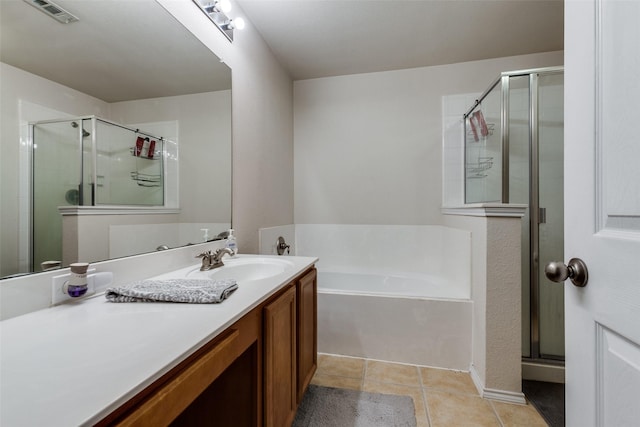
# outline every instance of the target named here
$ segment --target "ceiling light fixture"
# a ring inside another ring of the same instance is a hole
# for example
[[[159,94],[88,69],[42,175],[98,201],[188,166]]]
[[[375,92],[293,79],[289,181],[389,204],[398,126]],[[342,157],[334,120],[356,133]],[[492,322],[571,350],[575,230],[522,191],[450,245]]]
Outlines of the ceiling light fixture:
[[[217,0],[213,1],[207,0],[192,0],[207,16],[226,37],[231,41],[233,41],[233,33],[234,29],[241,30],[245,27],[245,21],[240,17],[232,19],[226,15],[228,14],[232,8],[232,3],[228,0]]]

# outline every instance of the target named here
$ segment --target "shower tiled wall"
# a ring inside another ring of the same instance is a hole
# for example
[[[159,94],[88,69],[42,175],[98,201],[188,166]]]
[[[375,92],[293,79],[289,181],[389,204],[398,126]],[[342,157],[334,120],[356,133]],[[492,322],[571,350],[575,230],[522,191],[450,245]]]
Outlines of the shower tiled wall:
[[[464,128],[463,115],[473,104],[475,100],[479,97],[478,93],[447,95],[442,97],[443,161],[443,182],[442,203],[444,207],[457,207],[464,205]]]

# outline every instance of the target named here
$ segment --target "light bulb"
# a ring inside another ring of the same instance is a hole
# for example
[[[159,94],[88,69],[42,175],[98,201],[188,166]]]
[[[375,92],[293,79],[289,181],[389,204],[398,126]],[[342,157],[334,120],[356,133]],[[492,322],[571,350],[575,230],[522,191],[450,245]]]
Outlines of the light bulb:
[[[220,10],[225,13],[228,13],[232,8],[232,6],[229,0],[220,0],[216,2],[216,7]]]
[[[245,22],[243,18],[239,17],[233,20],[234,27],[239,30],[241,30],[245,28]]]

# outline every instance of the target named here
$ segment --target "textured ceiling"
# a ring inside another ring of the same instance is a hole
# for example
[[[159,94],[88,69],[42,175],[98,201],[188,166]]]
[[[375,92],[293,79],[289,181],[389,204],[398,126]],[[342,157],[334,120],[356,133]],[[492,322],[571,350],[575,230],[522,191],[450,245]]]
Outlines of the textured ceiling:
[[[231,74],[228,68],[154,0],[53,0],[59,5],[78,17],[80,21],[69,24],[62,24],[21,0],[0,0],[0,57],[1,61],[109,102],[188,94],[231,88]]]
[[[237,0],[250,22],[262,35],[278,59],[295,80],[301,79],[437,65],[563,49],[563,0]],[[228,69],[154,0],[55,0],[60,5],[81,18],[79,22],[63,25],[20,0],[0,0],[0,60],[109,102],[158,97],[217,90],[230,87],[231,77]]]
[[[251,22],[261,34],[278,59],[295,80],[340,75],[446,64],[508,56],[559,50],[563,50],[563,0],[288,0],[237,0]]]

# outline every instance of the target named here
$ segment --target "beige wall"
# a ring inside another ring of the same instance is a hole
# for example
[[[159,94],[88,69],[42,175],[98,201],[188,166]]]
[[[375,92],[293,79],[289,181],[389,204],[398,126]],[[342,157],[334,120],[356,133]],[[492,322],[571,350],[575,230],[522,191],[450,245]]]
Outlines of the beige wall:
[[[231,207],[231,113],[231,90],[213,92],[113,103],[111,107],[112,120],[122,124],[177,121],[177,134],[179,165],[178,193],[180,212],[176,222],[229,222]]]
[[[237,234],[238,246],[241,253],[258,253],[258,228],[293,224],[293,87],[291,78],[277,61],[260,35],[248,21],[245,29],[235,32],[235,39],[232,44],[218,31],[207,17],[191,2],[178,2],[174,0],[157,0],[162,5],[228,65],[232,68],[233,82],[232,86],[233,138],[233,181],[232,222]],[[235,10],[240,9],[236,3]]]
[[[504,71],[559,65],[563,62],[563,52],[551,52],[439,66],[296,81],[294,85],[295,185],[295,223],[399,224],[441,224],[442,172],[442,97],[446,95],[482,92]]]

